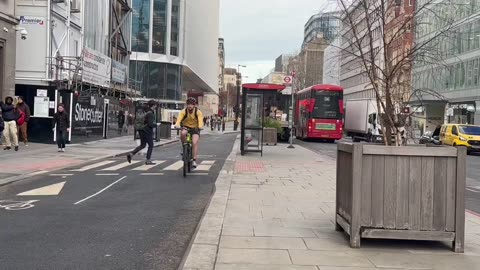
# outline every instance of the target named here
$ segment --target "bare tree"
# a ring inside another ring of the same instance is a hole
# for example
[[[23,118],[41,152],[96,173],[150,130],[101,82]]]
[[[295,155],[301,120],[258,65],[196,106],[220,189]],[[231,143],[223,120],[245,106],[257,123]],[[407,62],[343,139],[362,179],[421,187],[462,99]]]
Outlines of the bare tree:
[[[436,0],[338,0],[343,26],[341,33],[343,40],[341,48],[342,52],[342,59],[353,69],[360,69],[366,78],[368,83],[367,87],[373,91],[375,96],[383,130],[384,140],[387,145],[401,145],[405,143],[404,135],[406,123],[409,113],[404,113],[408,102],[413,98],[419,98],[424,91],[430,95],[441,96],[432,89],[414,89],[411,82],[413,62],[417,62],[442,64],[443,54],[439,45],[442,39],[448,37],[454,24],[455,10],[445,11]],[[446,0],[440,4],[455,7],[455,5],[449,5],[451,0]],[[425,31],[425,26],[434,27],[434,31]]]
[[[297,52],[293,54],[293,56],[288,60],[287,69],[290,75],[292,71],[296,73],[294,83],[294,89],[297,90],[301,90],[307,87],[305,83],[306,79],[306,64],[305,57],[303,53],[304,52]]]

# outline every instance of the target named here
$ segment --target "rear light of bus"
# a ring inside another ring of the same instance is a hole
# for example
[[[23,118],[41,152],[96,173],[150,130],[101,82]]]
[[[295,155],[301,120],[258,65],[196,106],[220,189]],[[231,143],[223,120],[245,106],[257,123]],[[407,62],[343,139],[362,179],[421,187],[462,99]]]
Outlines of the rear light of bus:
[[[313,124],[314,124],[314,120],[310,120],[308,123],[308,132],[312,132]]]

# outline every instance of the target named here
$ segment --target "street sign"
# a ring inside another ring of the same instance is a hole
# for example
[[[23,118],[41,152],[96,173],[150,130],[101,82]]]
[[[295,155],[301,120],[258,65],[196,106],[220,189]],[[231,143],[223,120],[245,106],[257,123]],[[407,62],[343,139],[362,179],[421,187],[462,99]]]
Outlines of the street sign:
[[[292,76],[284,76],[283,81],[283,82],[285,85],[289,85],[291,84],[293,79]]]

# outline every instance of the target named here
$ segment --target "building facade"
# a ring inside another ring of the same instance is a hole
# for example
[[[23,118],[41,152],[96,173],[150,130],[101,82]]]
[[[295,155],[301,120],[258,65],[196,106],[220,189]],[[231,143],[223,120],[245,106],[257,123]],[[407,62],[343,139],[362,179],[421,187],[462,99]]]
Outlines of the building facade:
[[[323,74],[323,84],[327,84],[340,85],[340,73],[341,51],[340,47],[341,43],[341,38],[337,37],[332,42],[324,51]]]
[[[288,64],[291,57],[292,59],[292,55],[287,54],[283,54],[276,58],[275,63],[275,67],[274,71],[277,72],[281,72],[285,73],[288,72]]]
[[[305,45],[301,53],[301,57],[305,67],[305,80],[304,84],[307,87],[323,83],[324,65],[324,61],[325,51],[330,43],[327,40],[321,37],[312,40]]]
[[[219,0],[200,0],[196,1],[178,0],[133,0],[132,33],[132,54],[130,58],[130,78],[135,88],[140,92],[143,97],[161,100],[163,104],[177,106],[178,102],[185,99],[187,95],[191,96],[200,97],[208,93],[218,94],[218,49],[219,27]],[[199,98],[200,103],[204,98]]]
[[[233,109],[236,104],[237,90],[236,85],[237,87],[237,70],[234,68],[224,68],[224,78],[223,91],[220,95],[220,102],[222,105],[222,109],[226,111],[227,118],[232,119],[234,118],[234,111]]]
[[[323,37],[328,43],[332,42],[338,34],[340,30],[340,13],[334,11],[332,12],[324,12],[317,14],[313,15],[307,22],[304,27],[304,35],[303,48],[307,44],[311,42],[319,37]]]
[[[417,100],[418,105],[421,101],[421,106],[416,107],[418,119],[415,124],[420,133],[434,130],[436,126],[445,122],[450,123],[471,124],[480,125],[480,4],[476,1],[439,1],[431,10],[440,11],[443,15],[448,10],[453,10],[455,15],[453,23],[448,30],[449,34],[444,36],[438,37],[432,50],[442,52],[440,61],[435,62],[416,59],[413,71],[413,88],[429,90],[432,94],[423,93]],[[423,17],[415,38],[420,42],[426,40],[440,31],[438,20],[433,13]]]
[[[15,5],[14,1],[0,1],[0,97],[2,101],[7,96],[13,96],[15,91],[15,60],[16,50],[17,36],[21,37],[21,34],[17,30],[18,19],[15,16]]]
[[[348,100],[352,99],[367,98],[375,98],[375,93],[365,70],[360,54],[357,43],[353,41],[353,28],[358,34],[360,39],[366,39],[366,13],[363,8],[358,6],[351,6],[348,11],[353,18],[358,18],[354,25],[351,25],[347,16],[342,13],[342,19],[340,35],[341,39],[340,84],[344,89],[344,98],[346,106],[348,108]],[[372,42],[366,42],[363,48],[363,52],[369,52],[368,46],[372,44],[374,50],[378,52],[375,61],[377,66],[381,68],[383,65],[382,61],[383,57],[383,51],[382,34],[380,22],[376,21],[372,25],[373,32],[372,35]]]

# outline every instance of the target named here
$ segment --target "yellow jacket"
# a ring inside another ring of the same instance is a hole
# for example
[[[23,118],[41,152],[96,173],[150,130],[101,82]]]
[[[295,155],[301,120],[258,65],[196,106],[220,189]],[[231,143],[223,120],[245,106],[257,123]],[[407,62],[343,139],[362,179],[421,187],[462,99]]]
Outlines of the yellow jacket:
[[[187,109],[184,109],[180,112],[176,122],[175,126],[181,126],[189,128],[198,128],[200,129],[204,127],[203,117],[203,113],[197,108],[196,107],[192,113],[188,113],[186,118]],[[195,110],[197,110],[197,119],[195,119]]]

